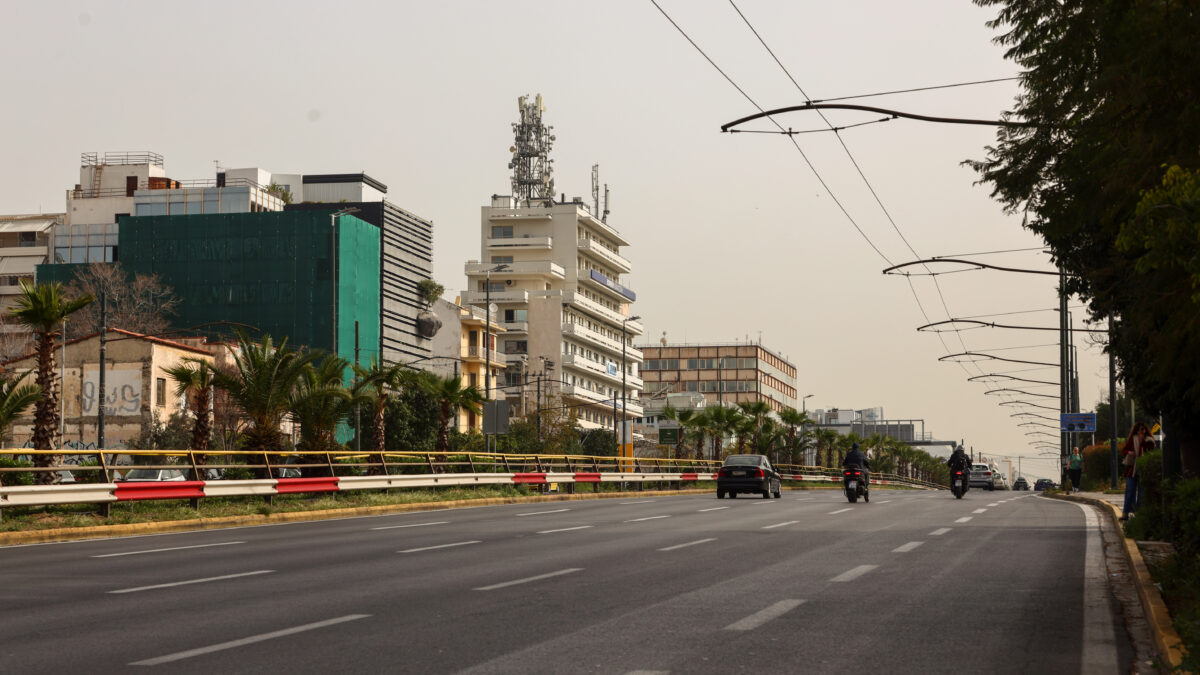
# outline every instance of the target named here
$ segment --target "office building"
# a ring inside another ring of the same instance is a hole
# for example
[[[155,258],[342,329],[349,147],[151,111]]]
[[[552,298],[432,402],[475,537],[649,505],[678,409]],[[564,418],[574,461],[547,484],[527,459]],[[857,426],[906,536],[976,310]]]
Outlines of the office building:
[[[695,392],[703,395],[707,405],[734,405],[741,402],[764,401],[777,413],[785,409],[800,409],[797,393],[796,367],[779,354],[758,344],[750,343],[721,343],[667,344],[664,339],[663,344],[638,346],[645,360],[641,369],[645,384],[644,397],[653,399],[680,392]]]

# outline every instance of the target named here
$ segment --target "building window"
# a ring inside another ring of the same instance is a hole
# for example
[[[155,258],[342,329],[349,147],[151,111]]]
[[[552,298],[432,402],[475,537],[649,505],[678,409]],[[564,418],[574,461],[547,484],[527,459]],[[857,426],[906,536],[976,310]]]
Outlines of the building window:
[[[499,264],[500,263],[513,263],[513,256],[492,256],[491,261],[493,263]]]
[[[164,378],[156,378],[156,405],[161,407],[166,405],[166,382]]]
[[[493,225],[491,229],[491,238],[513,238],[513,229],[512,225],[500,226]]]
[[[527,353],[527,341],[507,340],[505,343],[505,352],[508,354],[523,354]]]

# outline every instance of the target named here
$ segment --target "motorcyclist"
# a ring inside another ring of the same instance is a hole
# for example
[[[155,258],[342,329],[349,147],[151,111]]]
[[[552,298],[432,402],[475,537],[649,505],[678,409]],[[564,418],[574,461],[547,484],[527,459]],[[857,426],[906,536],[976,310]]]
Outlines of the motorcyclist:
[[[971,460],[966,454],[962,446],[958,445],[955,449],[947,461],[951,471],[959,470],[963,471],[964,493],[969,490],[969,480],[971,464]]]
[[[845,457],[842,463],[842,467],[852,467],[861,469],[863,474],[863,483],[864,492],[868,490],[870,485],[869,474],[870,465],[866,454],[860,451],[858,443],[852,443],[852,449]]]

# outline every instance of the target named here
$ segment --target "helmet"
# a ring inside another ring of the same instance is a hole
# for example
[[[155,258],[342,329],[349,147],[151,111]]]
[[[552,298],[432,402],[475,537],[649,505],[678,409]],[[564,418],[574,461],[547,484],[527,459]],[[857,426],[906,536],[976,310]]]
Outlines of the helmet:
[[[859,444],[856,442],[852,444],[852,450],[858,450],[859,448]]]

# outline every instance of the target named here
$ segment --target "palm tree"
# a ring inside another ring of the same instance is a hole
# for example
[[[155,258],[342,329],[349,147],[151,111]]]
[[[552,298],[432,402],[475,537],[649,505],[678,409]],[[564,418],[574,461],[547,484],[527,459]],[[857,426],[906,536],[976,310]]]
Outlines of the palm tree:
[[[175,396],[186,396],[189,409],[194,413],[196,418],[192,432],[191,450],[200,454],[209,449],[211,433],[211,406],[215,372],[209,362],[202,359],[188,358],[175,366],[163,370],[176,383]]]
[[[371,409],[371,442],[372,462],[368,470],[371,475],[380,475],[385,473],[383,454],[386,448],[386,412],[392,390],[397,390],[407,386],[415,386],[417,372],[402,364],[385,365],[373,360],[368,367],[353,366],[358,379],[354,393],[365,397],[365,402]]]
[[[833,448],[839,438],[839,434],[835,431],[831,429],[820,429],[815,432],[817,447],[817,454],[818,464],[827,467],[833,467],[832,458]],[[824,462],[820,462],[822,449],[824,452]]]
[[[301,371],[296,385],[289,398],[288,408],[294,419],[300,426],[300,439],[296,448],[307,453],[327,453],[339,447],[336,438],[337,426],[348,417],[355,402],[362,400],[344,387],[344,376],[349,364],[347,360],[327,353],[314,363],[307,363]],[[312,475],[316,473],[315,467],[306,467],[305,475]],[[304,463],[312,464],[317,458],[309,456],[304,458]]]
[[[483,394],[475,387],[469,385],[464,387],[461,376],[442,377],[431,374],[425,379],[430,392],[439,404],[439,425],[435,447],[439,453],[449,452],[449,423],[453,415],[461,408],[478,415],[482,413]],[[440,461],[446,461],[444,453]]]
[[[743,416],[738,408],[718,406],[706,409],[706,430],[713,440],[713,460],[721,460],[723,440],[735,432]]]
[[[681,458],[684,441],[685,431],[689,426],[689,422],[696,416],[697,412],[692,409],[677,410],[669,404],[664,408],[663,417],[666,419],[677,422],[680,426],[679,432],[676,443],[675,454],[676,458]]]
[[[751,446],[755,448],[757,453],[760,446],[760,437],[762,433],[764,424],[769,418],[771,411],[770,405],[760,399],[755,401],[746,401],[737,403],[738,407],[750,420],[750,424],[747,428],[751,435]]]
[[[700,460],[704,459],[704,443],[708,426],[708,418],[706,409],[692,413],[686,420],[682,419],[680,421],[684,428],[683,430],[689,441],[695,442],[695,450],[694,455],[696,460]]]
[[[41,389],[35,384],[21,384],[22,380],[29,375],[29,371],[14,379],[0,375],[0,442],[4,439],[10,427],[16,418],[24,414],[41,397]]]
[[[277,452],[282,449],[283,435],[280,429],[283,419],[289,411],[290,398],[306,366],[322,356],[319,352],[300,352],[287,347],[286,337],[276,346],[269,335],[264,335],[260,343],[254,343],[243,331],[237,331],[238,344],[233,354],[235,370],[230,374],[218,370],[213,373],[215,386],[225,391],[247,418],[248,426],[242,437],[243,449],[264,452]]]
[[[62,284],[58,282],[34,285],[22,279],[15,306],[9,309],[10,316],[18,323],[29,328],[35,334],[37,347],[37,369],[36,384],[43,394],[36,402],[34,419],[33,448],[37,450],[54,450],[54,438],[59,416],[57,380],[55,373],[54,349],[56,340],[60,335],[60,328],[66,317],[94,301],[93,296],[87,294],[74,298],[64,297]],[[53,471],[39,471],[37,479],[40,484],[51,484],[60,481],[60,475]],[[53,465],[57,458],[46,454],[36,454],[33,466],[43,468]]]
[[[805,413],[797,411],[793,408],[786,408],[779,413],[780,420],[785,426],[787,430],[787,438],[788,464],[796,464],[795,454],[797,442],[798,430],[811,423],[812,421]]]

